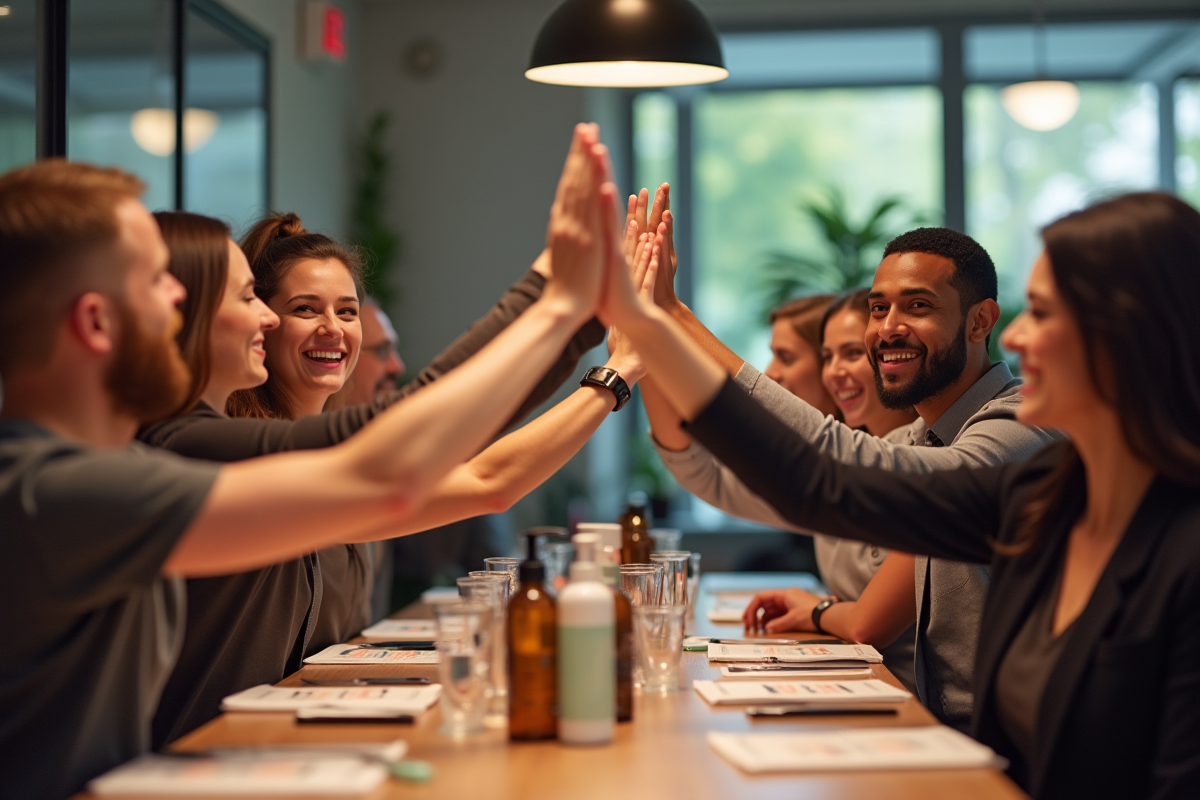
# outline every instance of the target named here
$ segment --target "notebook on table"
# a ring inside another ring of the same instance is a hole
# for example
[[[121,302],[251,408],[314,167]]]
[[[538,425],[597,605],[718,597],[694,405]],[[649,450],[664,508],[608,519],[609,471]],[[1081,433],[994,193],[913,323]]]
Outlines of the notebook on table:
[[[860,669],[872,663],[882,663],[882,656],[875,648],[868,645],[855,644],[801,645],[710,644],[708,648],[709,662],[743,662],[777,664],[805,664],[843,667]]]
[[[385,619],[379,621],[362,631],[361,635],[365,638],[385,639],[399,641],[430,641],[436,639],[436,625],[433,620],[421,619]]]
[[[716,752],[732,764],[750,773],[975,768],[988,767],[1005,768],[1006,762],[989,748],[944,725],[915,728],[864,728],[834,731],[750,733],[708,732],[707,741]]]
[[[352,757],[275,756],[247,757],[196,757],[145,755],[88,782],[88,790],[100,796],[118,795],[156,797],[181,795],[200,796],[251,795],[260,796],[359,796],[369,793],[386,779],[388,772],[386,765]]]
[[[296,711],[312,708],[327,708],[371,710],[398,715],[418,716],[434,705],[440,697],[442,687],[437,684],[425,686],[305,687],[279,687],[263,684],[225,697],[220,708],[224,711],[276,712],[281,711]]]
[[[721,678],[725,680],[748,681],[807,680],[827,680],[837,678],[870,678],[873,674],[869,667],[855,668],[774,664],[747,664],[721,667]]]
[[[437,651],[428,650],[397,650],[363,647],[350,644],[340,644],[331,646],[305,659],[304,664],[327,665],[360,665],[364,664],[413,665],[433,665],[439,663]]]
[[[710,705],[783,705],[809,703],[829,704],[858,703],[901,702],[911,697],[910,693],[878,679],[835,681],[820,680],[762,681],[693,681],[693,688]]]

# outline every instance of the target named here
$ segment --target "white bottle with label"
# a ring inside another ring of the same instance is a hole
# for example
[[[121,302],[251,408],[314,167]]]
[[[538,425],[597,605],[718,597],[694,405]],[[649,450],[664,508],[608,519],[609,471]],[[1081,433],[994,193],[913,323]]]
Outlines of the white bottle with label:
[[[558,596],[558,668],[559,740],[575,744],[604,744],[612,741],[615,733],[616,663],[615,640],[615,600],[611,589],[604,583],[600,565],[595,561],[600,540],[593,534],[580,534],[573,537],[576,555],[570,569],[570,581]]]

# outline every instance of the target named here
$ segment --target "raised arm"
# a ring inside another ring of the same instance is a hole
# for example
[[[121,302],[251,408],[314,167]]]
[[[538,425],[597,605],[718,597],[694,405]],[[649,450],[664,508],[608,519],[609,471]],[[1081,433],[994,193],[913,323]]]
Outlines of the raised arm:
[[[473,455],[516,408],[527,391],[554,360],[574,331],[594,313],[603,277],[601,248],[595,235],[599,205],[596,188],[600,175],[589,152],[597,140],[594,126],[578,126],[552,213],[549,237],[556,274],[538,303],[464,364],[407,401],[380,415],[359,435],[341,445],[321,451],[277,455],[227,466],[220,472],[199,514],[172,552],[163,571],[173,574],[208,575],[243,570],[296,556],[320,546],[404,519],[424,501],[430,488],[450,470]]]
[[[914,553],[924,553],[965,561],[991,561],[990,536],[995,536],[1002,508],[1000,498],[1001,469],[961,470],[950,473],[934,473],[920,478],[843,465],[823,456],[731,382],[727,373],[660,307],[644,303],[634,294],[623,265],[616,214],[615,187],[607,183],[600,191],[609,210],[600,220],[607,225],[610,258],[601,310],[602,319],[621,327],[631,339],[668,402],[690,423],[689,432],[793,524]]]
[[[585,385],[530,423],[500,439],[471,460],[457,467],[433,488],[430,499],[421,509],[401,523],[355,538],[371,540],[413,533],[482,514],[503,512],[559,470],[582,446],[614,409],[614,396],[609,390]],[[614,328],[609,335],[611,355],[605,366],[615,369],[631,388],[644,375],[644,368],[628,340]],[[647,298],[652,290],[658,266],[643,238],[643,246],[636,249],[633,267],[633,282]]]

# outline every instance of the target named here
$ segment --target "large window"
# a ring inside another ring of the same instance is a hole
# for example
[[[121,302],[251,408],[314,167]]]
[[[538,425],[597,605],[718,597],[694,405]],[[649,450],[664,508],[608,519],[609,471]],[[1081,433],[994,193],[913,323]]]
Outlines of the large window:
[[[4,0],[0,15],[0,172],[34,160],[36,153],[36,80],[35,76],[36,46],[35,0]]]
[[[46,102],[64,109],[67,158],[120,167],[138,175],[148,185],[144,200],[150,209],[186,209],[223,218],[238,233],[268,205],[267,74],[269,47],[266,39],[214,0],[72,0],[67,7],[66,96],[49,95]],[[0,15],[0,169],[32,161],[36,154],[34,57],[36,40],[32,0],[9,3],[10,15]],[[176,148],[178,111],[182,110],[182,148]]]
[[[1022,305],[1025,279],[1039,249],[1038,229],[1048,222],[1099,198],[1131,190],[1162,188],[1200,205],[1200,20],[1195,20],[1056,21],[1037,28],[1027,23],[976,25],[933,19],[927,28],[740,33],[722,37],[731,78],[709,87],[638,93],[632,100],[633,182],[639,187],[672,182],[680,252],[679,293],[722,340],[761,369],[769,359],[766,309],[788,296],[838,288],[839,274],[828,267],[857,260],[869,266],[865,276],[850,269],[853,279],[868,282],[886,238],[918,224],[946,224],[963,229],[984,244],[998,265],[1004,324]],[[1041,130],[1004,99],[1006,86],[1032,80],[1068,81],[1078,92],[1078,107],[1063,123]],[[832,215],[843,229],[854,232],[888,199],[899,201],[865,241],[832,241],[819,217]],[[696,518],[710,513],[698,504],[683,504]],[[730,526],[710,514],[711,525]]]

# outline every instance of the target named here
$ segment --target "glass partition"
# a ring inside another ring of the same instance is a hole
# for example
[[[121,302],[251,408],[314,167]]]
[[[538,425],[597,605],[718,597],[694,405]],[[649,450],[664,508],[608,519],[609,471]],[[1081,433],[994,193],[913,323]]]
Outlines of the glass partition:
[[[0,68],[0,172],[31,162],[36,158],[36,0],[0,0]]]

